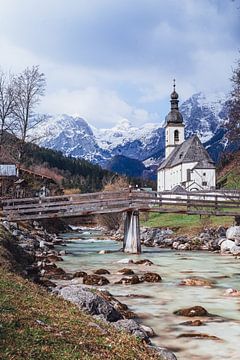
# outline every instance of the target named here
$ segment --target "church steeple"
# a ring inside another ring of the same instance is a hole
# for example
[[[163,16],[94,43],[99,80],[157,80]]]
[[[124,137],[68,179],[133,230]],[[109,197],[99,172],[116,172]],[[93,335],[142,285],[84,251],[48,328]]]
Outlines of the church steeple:
[[[178,102],[179,104],[178,96],[179,98],[178,94],[175,89],[176,87],[176,81],[177,80],[173,79],[173,91],[171,94],[171,101],[170,99],[171,106],[171,110],[167,116],[166,117],[166,123],[183,123],[183,118],[180,112],[179,113]]]
[[[166,130],[165,139],[166,137],[165,150],[165,154],[167,158],[177,145],[180,145],[183,141],[184,143],[184,127],[182,114],[180,112],[178,106],[179,101],[178,98],[179,97],[177,92],[176,91],[176,86],[175,79],[173,79],[173,91],[171,94],[171,99],[170,101],[171,105],[171,109],[165,120],[166,120],[165,126]]]

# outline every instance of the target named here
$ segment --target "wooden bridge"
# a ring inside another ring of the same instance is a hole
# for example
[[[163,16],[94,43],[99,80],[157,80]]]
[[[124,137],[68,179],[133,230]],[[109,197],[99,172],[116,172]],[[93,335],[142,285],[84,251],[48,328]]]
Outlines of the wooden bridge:
[[[20,221],[70,217],[77,217],[85,215],[114,213],[119,212],[127,212],[125,223],[125,247],[126,247],[128,237],[136,239],[134,247],[137,253],[140,251],[139,229],[139,212],[179,213],[186,214],[211,215],[222,216],[240,216],[240,191],[232,190],[223,190],[179,193],[173,192],[148,192],[128,189],[126,190],[111,192],[102,192],[86,194],[77,194],[36,198],[8,199],[1,199],[2,216],[2,220],[16,222]]]
[[[240,215],[240,191],[233,190],[223,191],[217,190],[209,192],[210,191],[180,193],[172,192],[163,192],[159,193],[134,190],[122,190],[122,191],[67,195],[44,197],[39,198],[1,199],[2,211],[2,219],[10,221],[32,220],[69,217],[76,217],[93,214],[101,214],[130,211],[157,212],[163,213],[167,212],[174,213],[224,216],[236,216]]]

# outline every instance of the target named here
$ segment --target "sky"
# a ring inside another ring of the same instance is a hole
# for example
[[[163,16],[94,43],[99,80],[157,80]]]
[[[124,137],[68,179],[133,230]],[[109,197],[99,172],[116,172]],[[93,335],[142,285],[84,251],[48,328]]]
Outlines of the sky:
[[[63,113],[80,116],[98,128],[111,127],[122,119],[128,119],[135,127],[150,122],[161,123],[169,109],[169,96],[172,90],[172,79],[176,78],[177,89],[181,102],[197,92],[214,93],[221,92],[228,94],[231,88],[230,76],[239,56],[240,44],[240,0],[81,0],[0,0],[0,65],[4,71],[20,72],[28,66],[39,65],[47,80],[46,93],[37,111],[53,114]]]

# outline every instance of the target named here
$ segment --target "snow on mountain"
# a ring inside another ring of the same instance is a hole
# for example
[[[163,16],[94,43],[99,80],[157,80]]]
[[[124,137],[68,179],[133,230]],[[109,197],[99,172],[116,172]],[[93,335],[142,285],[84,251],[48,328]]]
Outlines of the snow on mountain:
[[[146,167],[157,164],[164,156],[164,129],[160,120],[158,124],[149,123],[138,127],[131,124],[128,119],[123,119],[113,127],[108,129],[98,129],[90,125],[82,118],[63,114],[56,116],[48,116],[46,120],[34,129],[32,135],[39,138],[38,143],[45,147],[62,151],[66,156],[81,157],[104,166],[115,156],[122,156],[142,161]],[[224,94],[204,95],[202,92],[194,95],[182,103],[180,110],[183,116],[186,127],[186,137],[196,134],[200,137],[201,141],[211,143],[211,139],[218,130],[226,117],[226,99]]]
[[[187,138],[193,134],[197,134],[203,143],[207,141],[214,135],[216,131],[223,122],[226,116],[226,96],[222,93],[214,94],[210,94],[206,95],[200,92],[200,93],[195,94],[187,100],[180,106],[180,110],[183,116],[186,125],[185,132]]]

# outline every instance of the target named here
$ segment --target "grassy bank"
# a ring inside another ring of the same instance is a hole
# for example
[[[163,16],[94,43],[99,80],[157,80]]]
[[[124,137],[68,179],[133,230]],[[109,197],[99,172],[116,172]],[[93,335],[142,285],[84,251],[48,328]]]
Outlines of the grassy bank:
[[[184,233],[188,234],[197,232],[207,226],[210,227],[225,226],[229,226],[233,224],[234,218],[230,216],[228,217],[226,216],[222,217],[212,216],[208,217],[204,216],[201,219],[199,215],[169,214],[149,213],[149,216],[147,220],[142,217],[141,224],[142,226],[153,227],[167,227],[177,229],[178,232],[184,234]]]
[[[10,270],[15,269],[21,272],[20,259],[14,259],[16,254],[12,254],[10,244],[13,239],[7,235],[5,231],[1,230],[0,241],[0,359],[9,360],[64,360],[111,359],[115,360],[158,359],[160,358],[137,339],[125,333],[120,333],[109,325],[98,321],[82,312],[74,305],[49,293],[44,289],[23,278]],[[4,237],[8,237],[7,243]],[[17,246],[13,243],[13,247]]]

